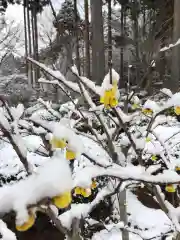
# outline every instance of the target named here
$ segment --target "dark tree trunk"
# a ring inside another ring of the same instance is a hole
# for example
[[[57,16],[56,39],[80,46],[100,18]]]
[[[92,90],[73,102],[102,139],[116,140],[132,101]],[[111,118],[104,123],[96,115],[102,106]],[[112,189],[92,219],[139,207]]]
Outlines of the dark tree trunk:
[[[111,24],[112,18],[111,14],[112,16],[111,0],[108,0],[108,68],[110,72],[110,81],[112,84],[112,31]]]
[[[102,0],[91,0],[91,15],[92,35],[92,80],[96,82],[97,84],[101,84],[105,74],[105,64],[104,39],[103,26],[102,7]]]
[[[27,11],[27,23],[28,27],[27,25],[28,35],[28,56],[32,57],[32,48],[31,33],[31,24],[30,17],[29,4],[29,0],[27,0],[27,9],[26,7]],[[30,79],[31,84],[32,86],[33,78],[32,69],[32,65],[33,64],[29,63]]]
[[[38,32],[37,17],[37,7],[35,4],[35,7],[34,12],[35,10],[34,17],[34,28],[35,42],[35,58],[38,62],[39,61],[38,46]],[[36,75],[37,79],[41,76],[40,75],[39,68],[37,68],[36,71],[37,77]]]
[[[84,0],[84,4],[85,18],[85,34],[84,32],[85,40],[85,62],[86,74],[87,78],[91,79],[90,68],[90,49],[89,32],[89,9],[88,0]]]
[[[139,6],[137,1],[134,1],[133,4],[133,8],[132,12],[133,10],[132,16],[133,14],[133,19],[134,27],[133,25],[134,37],[135,49],[136,65],[136,84],[139,84],[140,80],[140,76],[139,71],[140,64],[139,49],[139,33],[138,18],[138,14]]]
[[[28,78],[28,63],[27,58],[28,54],[28,50],[27,35],[27,17],[26,4],[27,6],[26,0],[24,0],[23,3],[24,18],[24,27],[25,41],[25,52],[26,62],[25,60],[26,64],[26,72]],[[29,83],[30,85],[30,82]]]
[[[177,92],[179,88],[180,76],[180,66],[179,68],[180,60],[180,44],[172,49],[172,69],[171,74],[172,78],[171,81],[168,81],[167,85],[172,91]],[[179,12],[180,8],[180,1],[178,0],[174,0],[174,16],[173,33],[173,43],[175,43],[180,37],[180,16]]]
[[[79,39],[78,28],[79,30],[78,25],[78,15],[77,4],[77,0],[74,0],[74,8],[75,24],[75,29],[74,27],[76,41],[75,45],[76,57],[76,63],[79,74],[80,76],[81,74],[81,66],[80,61],[79,46]]]
[[[124,50],[123,45],[120,49],[120,79],[119,84],[122,84],[123,83],[124,75]],[[124,5],[121,5],[121,36],[124,37]]]
[[[32,42],[32,56],[36,61],[35,50],[35,33],[34,28],[35,30],[34,17],[35,13],[34,8],[34,4],[31,4],[31,22],[32,30],[31,28]],[[36,83],[36,71],[37,67],[35,66],[34,65],[32,70],[33,74],[33,87],[35,87]]]

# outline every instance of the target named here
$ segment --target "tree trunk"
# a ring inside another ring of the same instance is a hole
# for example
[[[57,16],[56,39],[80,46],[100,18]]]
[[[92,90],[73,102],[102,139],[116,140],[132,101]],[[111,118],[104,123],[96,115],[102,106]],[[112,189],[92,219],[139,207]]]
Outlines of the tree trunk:
[[[119,86],[120,88],[120,84],[124,83],[123,82],[124,74],[124,49],[122,46],[120,49],[120,77]],[[121,5],[121,36],[124,37],[124,5]]]
[[[23,3],[24,18],[24,27],[25,41],[25,52],[26,62],[25,60],[26,64],[26,72],[28,79],[28,84],[31,85],[30,80],[29,82],[28,68],[29,70],[28,65],[29,64],[27,60],[28,53],[28,49],[27,36],[27,16],[26,12],[27,14],[26,9],[26,0],[24,0]]]
[[[35,5],[34,14],[34,30],[35,46],[35,57],[36,61],[39,61],[38,45],[38,32],[37,17],[37,5]],[[38,67],[36,70],[36,80],[38,80],[40,76],[40,72]]]
[[[32,47],[31,43],[32,45],[31,36],[31,26],[30,17],[29,4],[29,0],[27,0],[27,23],[28,27],[27,25],[28,35],[28,56],[32,57]],[[32,65],[30,62],[29,64],[30,80],[32,86],[33,81],[32,66]]]
[[[172,240],[180,240],[180,233],[178,233],[175,239]]]
[[[127,226],[128,224],[127,211],[126,196],[126,189],[124,189],[121,193],[120,192],[118,197],[119,199],[119,204],[120,216],[120,220],[123,221],[124,225]],[[129,240],[129,232],[125,229],[123,230],[122,231],[122,240]]]
[[[180,45],[176,46],[177,47],[172,48],[172,60],[171,77],[171,81],[168,81],[167,86],[168,87],[174,92],[178,91],[180,78],[180,66],[179,68],[180,60]],[[173,34],[173,43],[175,43],[180,37],[180,16],[179,12],[180,6],[180,1],[178,0],[174,0],[174,17]]]
[[[104,39],[103,26],[102,7],[102,0],[91,0],[91,15],[92,35],[92,80],[96,82],[97,84],[101,84],[105,74],[105,58]]]
[[[112,18],[111,20],[112,17],[111,14],[112,16],[111,0],[108,0],[108,68],[110,72],[110,81],[112,84],[112,33],[111,22]]]
[[[74,0],[74,7],[75,25],[74,29],[76,41],[75,45],[76,59],[76,63],[79,74],[80,76],[81,74],[81,66],[80,62],[79,47],[79,39],[78,28],[79,30],[78,25],[78,15],[77,4],[77,0]]]
[[[87,78],[91,79],[90,68],[90,49],[89,32],[89,7],[88,0],[84,0],[84,4],[85,18],[85,30],[84,34],[85,42],[85,62],[86,74]]]
[[[32,42],[32,55],[33,59],[37,60],[36,59],[35,54],[35,33],[34,28],[35,30],[34,21],[34,16],[35,14],[34,9],[34,5],[32,2],[31,15],[31,22],[32,30],[31,28]],[[33,87],[37,86],[36,85],[36,71],[37,67],[35,66],[34,65],[32,70],[33,76]]]
[[[136,65],[136,84],[139,84],[140,78],[139,70],[140,65],[139,48],[139,34],[138,17],[138,12],[139,8],[138,4],[140,4],[136,1],[134,1],[133,4],[134,5],[133,8],[133,15],[132,13],[133,17],[134,27],[133,26],[134,36],[135,49]]]

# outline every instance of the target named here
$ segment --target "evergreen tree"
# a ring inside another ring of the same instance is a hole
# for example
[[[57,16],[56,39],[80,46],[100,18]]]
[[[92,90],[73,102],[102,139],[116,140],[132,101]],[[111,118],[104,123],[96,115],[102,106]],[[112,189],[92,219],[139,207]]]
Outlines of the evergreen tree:
[[[72,1],[73,0],[65,0],[57,16],[58,24],[59,27],[61,24],[61,31],[63,28],[63,31],[68,30],[73,30],[75,22],[74,5]],[[77,12],[77,19],[76,19],[79,24],[81,20],[80,17],[79,12]]]

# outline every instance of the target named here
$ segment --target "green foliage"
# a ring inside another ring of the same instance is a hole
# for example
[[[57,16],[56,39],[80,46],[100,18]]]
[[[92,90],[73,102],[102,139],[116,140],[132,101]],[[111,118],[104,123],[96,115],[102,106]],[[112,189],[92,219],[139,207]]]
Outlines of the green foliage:
[[[68,24],[66,25],[70,25],[74,23],[75,17],[74,10],[74,6],[72,0],[65,0],[59,12],[57,17],[59,22],[62,22]],[[78,17],[80,21],[80,17],[78,12]]]
[[[55,22],[55,27],[58,27],[59,29],[62,33],[66,31],[67,30],[71,32],[75,30],[76,28],[76,23],[75,16],[74,5],[72,0],[65,0],[61,7],[57,16],[57,18],[58,22]],[[82,21],[81,20],[79,12],[77,12],[77,24],[80,25]]]

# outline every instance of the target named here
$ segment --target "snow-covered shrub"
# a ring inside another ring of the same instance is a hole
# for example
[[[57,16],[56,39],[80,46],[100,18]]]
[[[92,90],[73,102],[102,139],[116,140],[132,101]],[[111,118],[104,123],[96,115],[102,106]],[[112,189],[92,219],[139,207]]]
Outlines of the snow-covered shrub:
[[[119,78],[118,74],[113,70],[105,76],[102,86],[97,86],[87,78],[79,76],[76,68],[72,67],[72,73],[76,75],[78,83],[67,81],[60,72],[47,69],[44,65],[30,60],[56,79],[55,81],[42,80],[47,84],[55,84],[61,89],[68,88],[67,92],[70,102],[60,106],[59,110],[55,110],[50,102],[46,102],[40,99],[37,108],[24,109],[23,105],[12,108],[2,99],[2,105],[0,113],[0,124],[2,138],[10,143],[22,164],[12,173],[21,175],[16,182],[3,186],[0,190],[0,213],[7,213],[14,209],[16,213],[16,226],[18,231],[25,231],[34,224],[37,212],[41,211],[49,216],[56,227],[71,239],[75,236],[96,239],[103,238],[110,233],[114,238],[129,231],[132,239],[143,239],[154,238],[159,239],[163,236],[176,234],[180,231],[179,220],[179,185],[180,180],[179,171],[180,166],[179,157],[180,152],[179,141],[180,132],[178,119],[179,113],[179,102],[180,94],[166,94],[167,90],[163,89],[161,93],[151,98],[144,97],[140,99],[137,94],[120,94],[117,87]],[[84,97],[87,105],[79,107],[76,100],[72,99],[69,90],[73,91]],[[138,217],[142,213],[147,215],[147,221]],[[159,218],[160,223],[149,220],[149,218]],[[160,208],[155,210],[155,205]],[[27,173],[23,172],[23,166]]]

